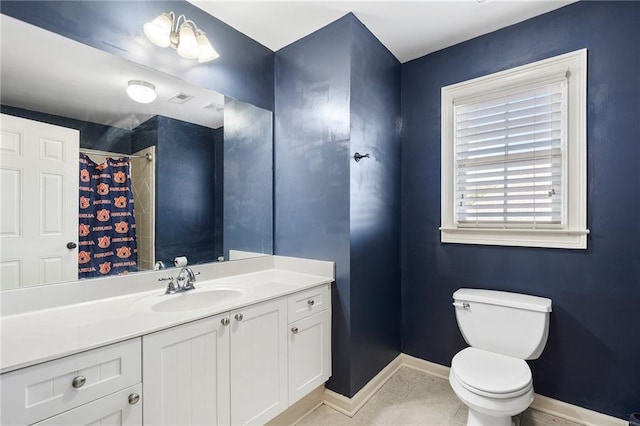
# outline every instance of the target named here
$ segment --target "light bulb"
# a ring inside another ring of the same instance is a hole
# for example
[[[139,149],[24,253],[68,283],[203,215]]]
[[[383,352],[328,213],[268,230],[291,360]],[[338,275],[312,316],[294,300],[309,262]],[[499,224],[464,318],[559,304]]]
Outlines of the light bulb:
[[[194,32],[192,28],[189,24],[185,22],[181,26],[179,32],[179,41],[177,49],[177,53],[181,56],[185,58],[192,59],[198,58],[200,54],[200,49],[196,40]]]
[[[139,80],[130,80],[127,87],[126,91],[129,97],[135,101],[144,104],[153,102],[156,98],[156,93],[154,85],[145,81]]]
[[[150,22],[146,23],[143,27],[145,35],[155,44],[161,47],[168,47],[170,44],[170,37],[172,25],[172,18],[168,13],[163,13]]]
[[[198,29],[196,33],[196,38],[198,45],[200,49],[200,53],[198,57],[198,62],[201,63],[207,62],[216,59],[220,56],[215,50],[210,43],[204,32]]]

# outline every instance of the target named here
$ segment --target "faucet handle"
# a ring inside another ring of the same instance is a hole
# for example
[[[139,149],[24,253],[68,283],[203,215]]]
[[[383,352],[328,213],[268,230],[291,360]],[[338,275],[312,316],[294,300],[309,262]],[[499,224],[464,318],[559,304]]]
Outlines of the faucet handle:
[[[181,288],[185,291],[195,289],[195,285],[194,284],[196,280],[195,276],[200,275],[200,272],[195,272],[190,269],[192,268],[184,268],[187,272],[187,276],[182,279],[187,281],[186,282]]]
[[[158,281],[169,281],[169,282],[166,289],[165,294],[172,294],[176,292],[180,287],[175,285],[174,278],[172,277],[168,277],[166,278],[159,278]]]

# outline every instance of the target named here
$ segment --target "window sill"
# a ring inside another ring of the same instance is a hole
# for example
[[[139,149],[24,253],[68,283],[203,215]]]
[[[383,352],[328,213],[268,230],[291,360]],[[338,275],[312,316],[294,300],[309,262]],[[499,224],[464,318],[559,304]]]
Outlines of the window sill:
[[[581,230],[551,229],[538,229],[534,230],[512,229],[486,229],[468,228],[440,227],[441,235],[441,242],[446,243],[473,244],[490,245],[536,247],[547,248],[587,249],[587,236],[590,231],[586,229]]]

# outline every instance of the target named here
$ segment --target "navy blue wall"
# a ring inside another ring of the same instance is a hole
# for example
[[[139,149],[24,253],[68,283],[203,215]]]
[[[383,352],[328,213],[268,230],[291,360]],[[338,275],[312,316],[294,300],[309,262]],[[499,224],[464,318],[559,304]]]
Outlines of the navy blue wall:
[[[537,393],[623,418],[640,409],[640,340],[638,330],[640,291],[640,257],[638,253],[640,205],[640,143],[640,81],[638,77],[640,66],[640,2],[580,2],[412,61],[402,66],[402,322],[403,352],[447,366],[454,354],[465,346],[457,327],[450,296],[459,287],[491,288],[544,296],[553,299],[549,341],[540,359],[531,363]],[[440,223],[440,88],[444,86],[586,47],[588,51],[588,227],[591,231],[587,251],[440,244],[438,227]]]
[[[4,1],[0,2],[0,12],[75,40],[199,85],[270,110],[273,110],[273,63],[274,55],[272,51],[186,1]],[[194,60],[182,59],[172,48],[161,48],[151,43],[143,33],[143,25],[160,14],[171,10],[178,14],[184,14],[203,30],[221,57],[203,65]]]
[[[214,194],[223,194],[217,197],[214,207],[214,249],[218,256],[223,256],[223,223],[224,183],[224,128],[213,129],[215,168],[214,172],[215,186]]]
[[[173,257],[187,255],[190,264],[194,264],[214,261],[221,253],[215,249],[221,245],[216,241],[216,205],[222,202],[222,192],[216,179],[216,152],[220,152],[214,146],[216,138],[213,129],[165,117],[157,116],[145,123],[145,134],[147,139],[155,134],[157,138],[156,145],[156,187],[162,189],[156,192],[156,260],[161,260],[170,267]],[[142,149],[146,144],[136,144],[136,149]]]
[[[7,114],[51,124],[76,129],[80,131],[80,147],[83,148],[130,154],[131,153],[131,132],[130,130],[83,121],[61,116],[45,113],[4,105],[1,105],[1,112]]]
[[[276,53],[275,204],[275,253],[336,261],[336,284],[332,296],[333,375],[328,384],[330,389],[351,397],[399,353],[400,337],[398,323],[400,314],[398,269],[399,253],[399,147],[396,129],[399,112],[399,63],[368,31],[354,16],[350,14]],[[351,157],[355,151],[370,152],[373,157],[356,165]]]
[[[332,296],[332,326],[333,374],[327,386],[343,394],[350,394],[350,239],[349,188],[350,118],[349,114],[350,96],[350,19],[343,18],[276,53],[275,108],[275,128],[274,151],[275,156],[274,215],[275,223],[274,254],[336,261],[336,288]]]
[[[224,168],[223,179],[225,183],[223,191],[223,251],[225,259],[229,259],[228,249],[260,253],[273,254],[273,166],[273,123],[272,112],[225,96],[224,133]]]
[[[352,23],[351,66],[351,134],[350,155],[369,153],[370,157],[357,162],[350,160],[351,332],[351,358],[352,394],[357,391],[400,353],[400,273],[399,269],[400,255],[400,141],[398,129],[400,114],[400,63],[373,35],[364,25],[354,17]]]

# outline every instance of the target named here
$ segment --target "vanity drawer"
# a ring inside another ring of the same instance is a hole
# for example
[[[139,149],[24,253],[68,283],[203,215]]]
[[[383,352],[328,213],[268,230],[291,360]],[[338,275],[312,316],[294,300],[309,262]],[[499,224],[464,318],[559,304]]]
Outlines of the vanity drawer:
[[[291,323],[321,311],[327,309],[330,304],[330,300],[329,285],[324,285],[296,293],[288,296],[288,322]]]
[[[141,379],[141,340],[137,338],[26,368],[7,373],[0,376],[2,423],[7,425],[22,424],[31,424],[139,383]]]

